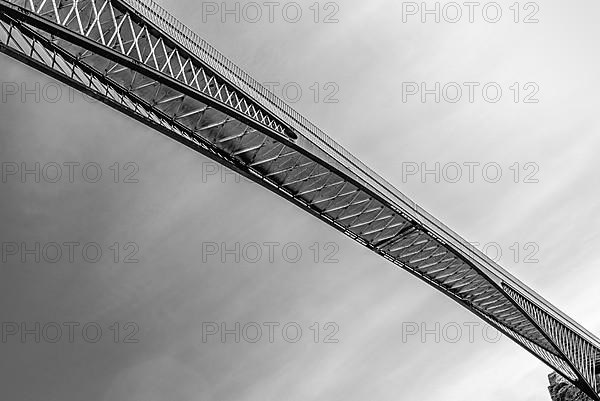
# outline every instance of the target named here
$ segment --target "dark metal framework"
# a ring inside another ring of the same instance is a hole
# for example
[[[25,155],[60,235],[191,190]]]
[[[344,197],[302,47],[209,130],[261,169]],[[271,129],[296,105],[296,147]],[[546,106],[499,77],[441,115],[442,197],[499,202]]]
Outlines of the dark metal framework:
[[[451,230],[426,212],[200,38],[151,0],[0,0],[0,51],[57,79],[99,100],[146,125],[231,168],[303,209],[395,264],[403,268],[453,299],[505,334],[574,384],[591,399],[600,401],[597,368],[600,362],[600,341],[590,333],[505,271]]]

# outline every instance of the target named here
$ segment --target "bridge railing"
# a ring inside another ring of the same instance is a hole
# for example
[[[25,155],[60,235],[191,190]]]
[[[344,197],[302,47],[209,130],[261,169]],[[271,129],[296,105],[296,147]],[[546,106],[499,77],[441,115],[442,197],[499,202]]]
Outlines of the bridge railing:
[[[498,284],[504,281],[519,289],[534,301],[542,306],[551,314],[560,319],[569,323],[573,328],[594,345],[600,347],[600,341],[592,334],[491,260],[478,249],[403,194],[384,178],[374,171],[272,92],[238,66],[163,8],[152,0],[121,0],[146,18],[207,65],[255,100],[265,109],[296,130],[312,143],[327,152],[332,157],[350,170],[391,201],[399,201],[413,212],[413,217],[434,233],[442,240],[471,257],[492,276]]]

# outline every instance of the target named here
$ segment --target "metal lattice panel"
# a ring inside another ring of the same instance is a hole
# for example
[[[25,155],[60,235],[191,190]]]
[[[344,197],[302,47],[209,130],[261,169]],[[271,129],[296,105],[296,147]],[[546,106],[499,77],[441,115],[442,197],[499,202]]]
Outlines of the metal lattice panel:
[[[588,341],[578,335],[559,321],[546,313],[539,307],[530,301],[516,290],[505,283],[504,289],[518,304],[521,309],[531,318],[540,329],[559,350],[561,354],[576,373],[580,382],[582,382],[589,387],[591,391],[597,394],[599,390],[597,380],[597,375],[596,368],[598,365],[600,356],[596,347]]]
[[[172,17],[150,1],[126,0],[0,0],[0,50],[98,99],[147,125],[232,168],[311,213],[449,296],[497,328],[594,398],[600,400],[594,371],[600,347],[597,340],[468,245],[465,241],[409,201],[378,176],[294,114],[271,94],[209,47],[198,45],[198,39]]]

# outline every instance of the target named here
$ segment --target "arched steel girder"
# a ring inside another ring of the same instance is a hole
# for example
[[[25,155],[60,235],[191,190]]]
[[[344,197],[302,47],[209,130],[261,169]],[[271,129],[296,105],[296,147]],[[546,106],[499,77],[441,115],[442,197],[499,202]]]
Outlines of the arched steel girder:
[[[0,50],[91,96],[235,170],[293,203],[441,291],[495,327],[572,382],[592,399],[599,400],[596,376],[600,345],[595,337],[491,261],[452,231],[407,198],[367,167],[150,0],[0,0]]]

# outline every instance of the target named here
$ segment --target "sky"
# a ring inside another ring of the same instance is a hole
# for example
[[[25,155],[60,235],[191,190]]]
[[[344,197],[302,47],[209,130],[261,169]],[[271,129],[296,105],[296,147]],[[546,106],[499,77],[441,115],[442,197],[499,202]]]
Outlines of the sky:
[[[440,293],[265,189],[231,174],[203,156],[1,54],[0,153],[0,245],[0,375],[5,398],[60,400],[297,400],[548,400],[548,367]],[[596,49],[600,4],[591,1],[520,3],[517,24],[512,1],[497,2],[503,17],[495,24],[477,7],[470,24],[466,6],[461,19],[452,24],[453,10],[441,1],[439,24],[407,3],[387,1],[301,2],[276,7],[270,23],[267,7],[260,1],[261,18],[245,3],[240,4],[240,22],[231,14],[219,15],[224,5],[234,11],[235,3],[162,0],[161,4],[258,80],[270,84],[298,110],[425,209],[468,240],[478,244],[501,265],[593,333],[600,334],[598,278],[600,209],[598,202],[598,99],[600,57]],[[437,82],[448,89],[436,104],[434,95],[408,94],[411,87],[434,89]],[[38,86],[41,99],[22,93]],[[457,84],[464,92],[459,101],[453,101]],[[475,83],[472,103],[465,82]],[[299,22],[291,23],[297,8],[303,11]],[[40,180],[22,167],[33,171],[39,162]],[[503,93],[493,104],[496,87]],[[54,180],[57,164],[63,176]],[[256,325],[263,335],[255,342]],[[485,99],[481,89],[492,86]]]

